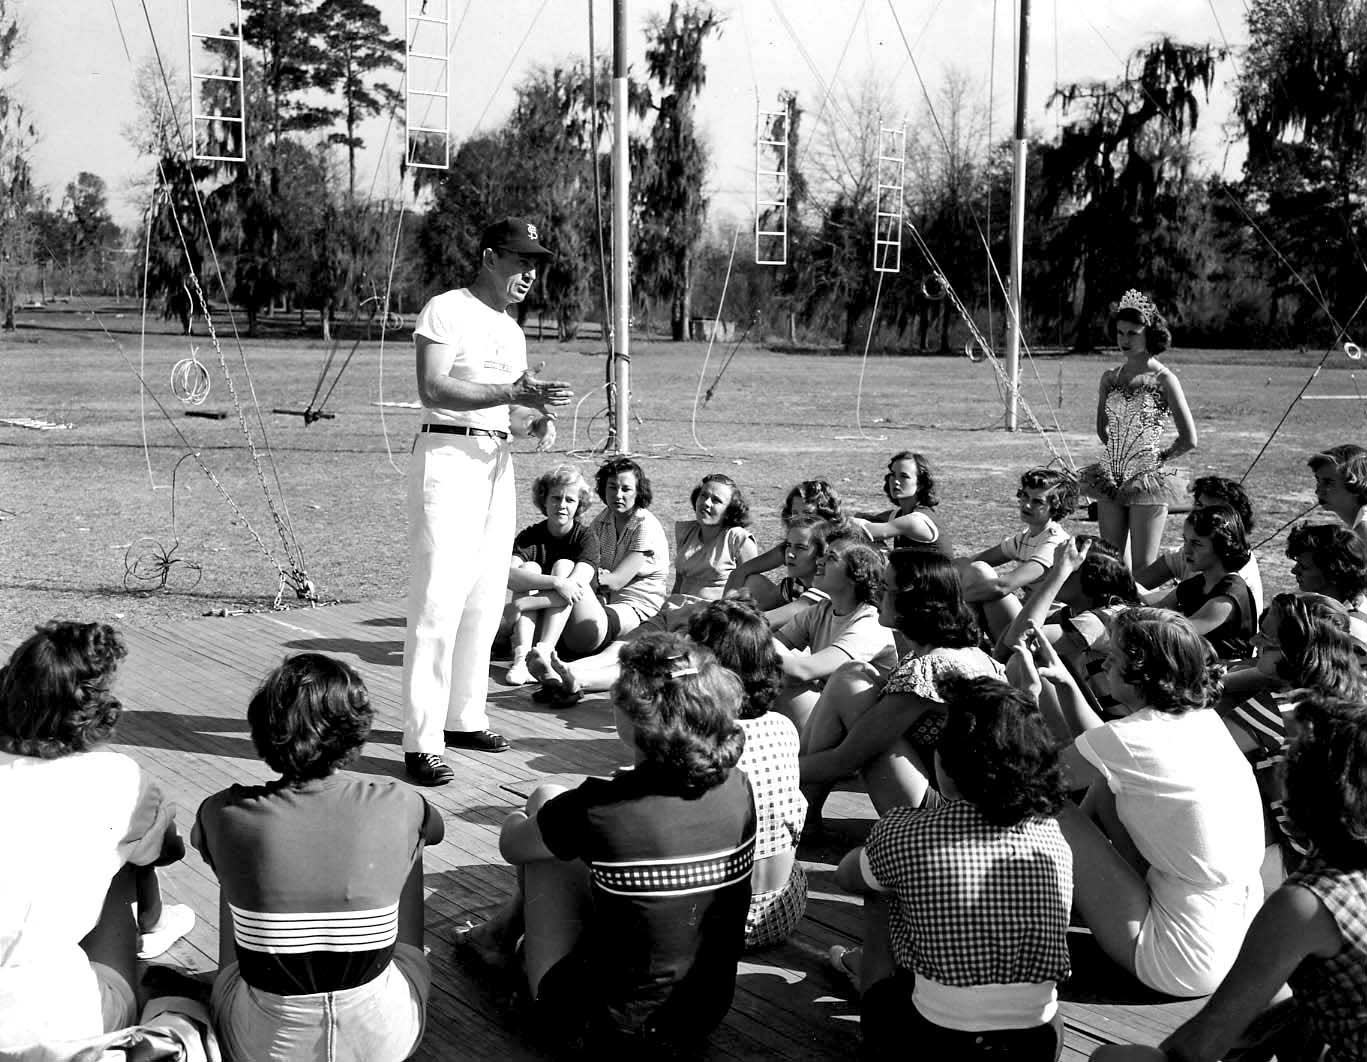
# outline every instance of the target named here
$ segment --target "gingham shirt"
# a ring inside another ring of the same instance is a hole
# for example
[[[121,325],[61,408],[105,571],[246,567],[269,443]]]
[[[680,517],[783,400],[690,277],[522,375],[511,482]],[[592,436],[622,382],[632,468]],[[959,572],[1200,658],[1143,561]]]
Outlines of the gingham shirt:
[[[1305,958],[1288,979],[1300,1009],[1328,1046],[1328,1060],[1335,1062],[1367,1058],[1367,870],[1340,871],[1315,860],[1287,879],[1285,885],[1295,885],[1310,890],[1331,914],[1345,942],[1340,953],[1329,959]]]
[[[872,888],[895,894],[890,921],[893,951],[898,966],[946,986],[1035,983],[1063,980],[1070,971],[1066,937],[1072,893],[1072,854],[1054,818],[1032,817],[1013,827],[994,826],[968,801],[955,801],[930,810],[897,807],[875,825],[861,859],[865,879]]]
[[[805,818],[807,803],[799,788],[799,737],[796,727],[787,717],[771,711],[757,718],[737,720],[746,735],[744,750],[738,765],[749,777],[756,807],[757,827],[754,858],[758,860],[796,848]]]

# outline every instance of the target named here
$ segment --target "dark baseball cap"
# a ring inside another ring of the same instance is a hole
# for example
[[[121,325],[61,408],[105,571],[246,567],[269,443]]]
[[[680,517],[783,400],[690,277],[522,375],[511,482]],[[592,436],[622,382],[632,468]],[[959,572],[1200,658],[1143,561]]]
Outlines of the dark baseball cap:
[[[486,227],[481,236],[480,249],[487,248],[535,257],[549,258],[553,257],[553,253],[538,242],[540,238],[538,227],[526,218],[508,217]]]

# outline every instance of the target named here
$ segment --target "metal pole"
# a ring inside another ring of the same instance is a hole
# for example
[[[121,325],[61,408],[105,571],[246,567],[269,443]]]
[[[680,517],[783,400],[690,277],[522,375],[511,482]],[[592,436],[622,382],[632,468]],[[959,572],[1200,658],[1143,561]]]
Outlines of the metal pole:
[[[627,0],[614,0],[614,51],[613,104],[614,122],[613,167],[613,321],[614,333],[613,355],[614,363],[613,381],[616,414],[615,439],[618,452],[630,452],[630,368],[629,193],[627,71]]]
[[[1017,401],[1019,392],[1021,332],[1021,306],[1027,141],[1026,123],[1029,55],[1030,0],[1020,0],[1019,52],[1017,59],[1017,89],[1013,152],[1014,158],[1011,211],[1011,249],[1008,322],[1007,374],[1009,383],[1005,426],[1009,432],[1017,429]]]

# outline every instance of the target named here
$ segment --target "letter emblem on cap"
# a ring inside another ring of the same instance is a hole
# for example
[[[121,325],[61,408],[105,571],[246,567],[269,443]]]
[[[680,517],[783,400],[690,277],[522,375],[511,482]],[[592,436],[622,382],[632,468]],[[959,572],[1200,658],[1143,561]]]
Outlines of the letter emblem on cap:
[[[539,237],[537,229],[535,225],[529,223],[526,227],[528,238],[532,240],[539,240]]]

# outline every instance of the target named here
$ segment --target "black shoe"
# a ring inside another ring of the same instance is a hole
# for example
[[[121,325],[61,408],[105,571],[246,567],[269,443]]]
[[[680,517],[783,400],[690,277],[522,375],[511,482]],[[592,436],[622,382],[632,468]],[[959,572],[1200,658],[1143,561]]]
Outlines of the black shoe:
[[[444,732],[445,745],[449,748],[494,753],[510,750],[511,745],[503,735],[488,730],[472,731],[456,731],[448,730]]]
[[[424,786],[439,786],[447,784],[454,780],[454,771],[439,755],[427,753],[404,753],[405,770],[409,779],[416,784]]]

